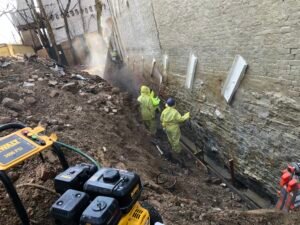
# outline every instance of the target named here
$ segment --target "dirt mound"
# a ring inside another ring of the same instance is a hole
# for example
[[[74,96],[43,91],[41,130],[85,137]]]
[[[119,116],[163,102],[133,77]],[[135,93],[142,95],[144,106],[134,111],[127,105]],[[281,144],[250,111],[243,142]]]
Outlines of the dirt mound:
[[[113,88],[100,78],[79,71],[68,69],[63,70],[49,62],[38,59],[31,61],[12,59],[1,59],[12,63],[0,68],[0,108],[1,112],[0,123],[19,121],[33,127],[40,123],[46,126],[47,132],[56,132],[61,141],[75,146],[83,150],[95,158],[104,166],[131,170],[136,172],[141,176],[145,187],[141,200],[146,200],[156,207],[161,213],[166,223],[174,225],[190,224],[278,224],[278,219],[281,214],[275,213],[270,215],[266,213],[254,216],[246,213],[240,212],[246,209],[241,200],[227,188],[222,187],[217,183],[206,183],[207,175],[190,159],[189,163],[190,169],[184,170],[160,157],[154,146],[150,143],[151,137],[139,123],[136,109],[131,102],[130,96],[126,93],[121,93],[118,88]],[[49,215],[49,208],[58,196],[50,192],[26,186],[28,183],[41,185],[53,189],[53,177],[62,170],[57,159],[49,152],[44,152],[45,163],[37,156],[10,170],[9,175],[13,180],[31,218],[34,224],[54,224]],[[20,224],[4,188],[0,185],[1,195],[0,224]],[[174,187],[169,188],[160,181],[162,173],[166,180],[177,181]],[[74,164],[83,160],[67,152],[68,160]]]

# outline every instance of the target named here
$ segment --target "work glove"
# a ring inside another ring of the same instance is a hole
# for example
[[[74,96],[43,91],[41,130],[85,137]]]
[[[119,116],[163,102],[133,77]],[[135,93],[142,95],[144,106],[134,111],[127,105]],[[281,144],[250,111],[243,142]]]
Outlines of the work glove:
[[[186,122],[187,127],[191,128],[192,126],[191,122],[192,121],[188,120]]]
[[[160,104],[160,100],[159,97],[151,97],[152,104],[155,106],[158,106]]]
[[[191,119],[190,118],[190,112],[189,112],[185,114],[184,114],[182,118],[185,120]]]
[[[166,125],[163,121],[162,123],[162,127],[164,131],[166,129]]]

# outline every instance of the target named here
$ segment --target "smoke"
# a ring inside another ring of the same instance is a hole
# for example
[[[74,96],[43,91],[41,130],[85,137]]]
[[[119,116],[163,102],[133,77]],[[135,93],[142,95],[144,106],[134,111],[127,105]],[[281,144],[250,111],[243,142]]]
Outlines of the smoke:
[[[134,73],[129,69],[127,65],[123,64],[117,64],[114,62],[108,57],[106,66],[104,79],[105,79],[110,83],[115,86],[119,87],[122,91],[125,91],[129,93],[133,96],[137,96],[139,93],[139,89],[140,85],[144,82],[141,76]]]
[[[97,33],[91,33],[85,35],[86,44],[88,48],[88,56],[86,60],[85,64],[87,67],[86,71],[92,74],[97,75],[103,77],[105,67],[108,48],[108,46],[101,35]]]
[[[97,32],[89,33],[84,34],[84,39],[72,41],[76,49],[77,54],[80,58],[82,63],[84,64],[86,68],[85,70],[91,74],[101,76],[103,79],[107,55],[109,47],[109,42],[112,31],[112,20],[110,15],[108,11],[103,11],[101,19],[101,23],[102,35]]]

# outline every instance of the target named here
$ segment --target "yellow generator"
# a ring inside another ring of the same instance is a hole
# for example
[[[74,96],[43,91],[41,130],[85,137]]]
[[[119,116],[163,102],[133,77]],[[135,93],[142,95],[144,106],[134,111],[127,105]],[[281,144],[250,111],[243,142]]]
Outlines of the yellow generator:
[[[57,136],[54,133],[47,137],[44,133],[45,129],[42,127],[31,128],[19,123],[13,123],[0,125],[0,132],[12,129],[16,131],[0,138],[0,182],[2,182],[8,194],[23,225],[30,225],[30,221],[25,208],[15,188],[6,171],[21,163],[35,155],[39,154],[43,162],[44,161],[42,153],[47,150],[52,150],[57,156],[64,170],[61,174],[57,175],[54,181],[55,189],[61,196],[51,207],[51,213],[55,224],[60,225],[153,225],[162,223],[162,218],[154,208],[148,204],[138,202],[142,191],[142,186],[140,178],[136,173],[112,168],[101,168],[100,164],[91,157],[81,150],[57,140]],[[69,150],[84,157],[93,164],[80,164],[70,167],[63,153],[62,148]]]
[[[97,171],[94,166],[87,164],[81,164],[69,168],[55,178],[55,190],[62,195],[51,207],[51,214],[57,225],[120,225],[154,225],[158,222],[162,223],[162,219],[158,212],[148,203],[139,203],[138,200],[142,191],[142,186],[140,178],[137,174],[128,171],[111,168],[102,168]]]

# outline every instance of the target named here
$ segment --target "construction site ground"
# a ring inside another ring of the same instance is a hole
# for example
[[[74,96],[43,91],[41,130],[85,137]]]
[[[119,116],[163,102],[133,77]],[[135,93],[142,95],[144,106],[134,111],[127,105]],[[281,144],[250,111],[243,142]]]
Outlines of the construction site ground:
[[[244,225],[261,224],[272,225],[295,224],[299,221],[297,213],[284,214],[270,209],[248,211],[243,201],[229,189],[221,185],[218,179],[207,182],[208,176],[203,168],[196,163],[192,157],[185,157],[189,169],[183,169],[163,158],[151,143],[151,137],[140,122],[135,101],[131,96],[110,85],[99,77],[71,69],[65,69],[65,74],[61,71],[50,68],[51,62],[41,59],[34,58],[27,60],[20,58],[1,58],[2,62],[9,62],[11,64],[0,67],[0,124],[19,121],[29,126],[34,127],[40,124],[46,127],[47,133],[56,132],[60,140],[83,150],[92,156],[104,166],[130,170],[138,173],[141,177],[145,188],[140,201],[148,201],[160,212],[166,224],[172,225],[219,224]],[[50,151],[45,151],[43,154],[47,162],[42,163],[40,157],[36,156],[9,170],[8,174],[13,181],[27,210],[33,224],[54,224],[49,214],[49,209],[58,196],[48,191],[24,185],[29,184],[37,184],[54,190],[53,179],[62,170],[58,160]],[[14,225],[20,223],[11,202],[2,185],[0,185],[0,225]],[[65,152],[71,165],[86,161],[69,152]],[[175,187],[168,188],[168,183],[172,183],[176,179]],[[170,182],[161,183],[162,178]]]

